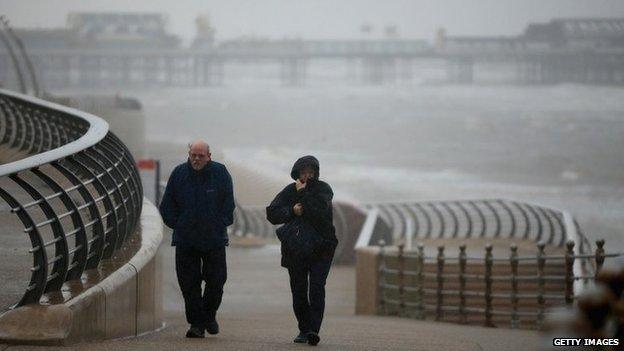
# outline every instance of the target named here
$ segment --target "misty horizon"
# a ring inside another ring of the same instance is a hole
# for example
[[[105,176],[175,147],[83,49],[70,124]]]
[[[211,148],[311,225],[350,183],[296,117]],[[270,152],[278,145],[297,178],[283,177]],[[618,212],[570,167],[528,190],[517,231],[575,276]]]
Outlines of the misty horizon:
[[[613,0],[587,1],[552,0],[545,2],[534,0],[520,2],[509,0],[500,1],[484,0],[467,7],[465,2],[459,0],[431,1],[416,1],[394,0],[383,3],[365,0],[345,0],[335,4],[329,0],[303,1],[269,0],[261,3],[243,0],[223,1],[182,0],[174,2],[162,0],[154,1],[136,1],[132,3],[116,0],[105,2],[86,2],[75,0],[55,0],[37,4],[33,1],[15,2],[0,0],[0,7],[15,28],[57,28],[66,26],[67,15],[72,12],[140,12],[161,13],[167,16],[167,30],[187,42],[195,37],[195,17],[207,16],[215,29],[217,41],[246,37],[273,39],[293,38],[320,39],[382,38],[386,27],[395,26],[399,38],[432,40],[438,28],[444,28],[449,35],[499,36],[511,36],[521,34],[530,22],[547,22],[554,18],[589,17],[624,17],[624,2]],[[362,33],[361,28],[364,24],[371,27],[371,33]]]

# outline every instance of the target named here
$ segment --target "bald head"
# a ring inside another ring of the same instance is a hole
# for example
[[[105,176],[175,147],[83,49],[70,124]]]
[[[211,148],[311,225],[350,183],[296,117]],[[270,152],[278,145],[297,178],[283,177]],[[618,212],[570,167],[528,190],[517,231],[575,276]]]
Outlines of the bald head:
[[[198,170],[202,169],[210,160],[211,153],[210,152],[210,147],[205,141],[199,140],[192,142],[189,146],[189,158],[193,169]]]
[[[189,149],[191,150],[195,150],[204,149],[208,154],[210,148],[208,143],[202,140],[196,140],[189,144]]]

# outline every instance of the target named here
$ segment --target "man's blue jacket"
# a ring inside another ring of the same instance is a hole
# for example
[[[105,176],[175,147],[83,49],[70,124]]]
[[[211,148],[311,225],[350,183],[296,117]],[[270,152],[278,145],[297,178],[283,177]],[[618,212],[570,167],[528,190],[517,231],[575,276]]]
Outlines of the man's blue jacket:
[[[162,201],[159,208],[163,220],[167,226],[173,229],[172,246],[183,246],[195,248],[204,251],[228,245],[228,238],[226,228],[233,223],[233,212],[235,207],[233,193],[233,188],[231,176],[224,165],[214,161],[209,161],[205,167],[198,171],[194,170],[188,161],[177,166],[170,175]]]

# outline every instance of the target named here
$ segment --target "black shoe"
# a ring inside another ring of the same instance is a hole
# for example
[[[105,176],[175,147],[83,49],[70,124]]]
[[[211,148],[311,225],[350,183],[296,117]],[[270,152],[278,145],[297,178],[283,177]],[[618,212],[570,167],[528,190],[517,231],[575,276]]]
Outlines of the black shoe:
[[[215,335],[219,333],[219,326],[215,319],[210,321],[208,321],[206,325],[206,330],[209,334],[214,335]]]
[[[202,328],[191,326],[189,330],[187,331],[186,336],[188,338],[204,338],[204,332]]]
[[[319,343],[320,339],[318,333],[312,331],[307,334],[307,338],[308,344],[312,346],[316,346]]]
[[[308,342],[308,338],[306,333],[300,332],[297,337],[292,341],[295,343],[306,343]]]

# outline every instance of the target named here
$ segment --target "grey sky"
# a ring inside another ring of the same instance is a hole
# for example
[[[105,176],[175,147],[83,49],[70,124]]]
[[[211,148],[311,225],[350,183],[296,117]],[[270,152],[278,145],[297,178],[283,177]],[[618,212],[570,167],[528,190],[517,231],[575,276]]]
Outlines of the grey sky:
[[[169,17],[169,30],[187,40],[193,37],[195,32],[194,18],[199,14],[208,14],[217,30],[217,39],[221,40],[246,35],[251,35],[275,38],[300,36],[304,38],[349,38],[360,37],[359,29],[362,23],[370,23],[373,27],[373,36],[380,36],[385,26],[391,24],[397,25],[400,37],[432,39],[437,28],[443,25],[449,34],[474,35],[513,35],[521,32],[530,21],[546,21],[555,17],[624,17],[624,1],[620,0],[299,0],[110,0],[103,1],[68,0],[0,0],[0,13],[8,15],[14,27],[64,27],[67,13],[73,11],[143,11],[167,13]]]

